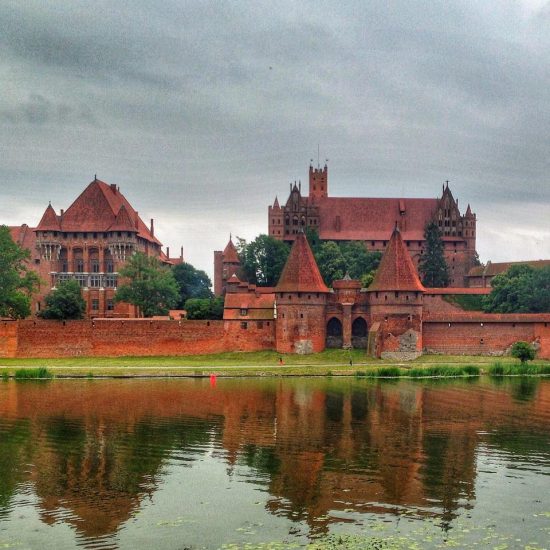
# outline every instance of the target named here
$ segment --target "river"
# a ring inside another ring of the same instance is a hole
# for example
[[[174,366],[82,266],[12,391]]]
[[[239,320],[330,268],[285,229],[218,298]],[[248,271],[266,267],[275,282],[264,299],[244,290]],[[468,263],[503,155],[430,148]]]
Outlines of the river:
[[[548,548],[550,537],[550,379],[524,378],[411,381],[382,381],[335,377],[331,378],[68,380],[0,382],[0,548],[161,548],[286,548],[310,544],[325,548]]]

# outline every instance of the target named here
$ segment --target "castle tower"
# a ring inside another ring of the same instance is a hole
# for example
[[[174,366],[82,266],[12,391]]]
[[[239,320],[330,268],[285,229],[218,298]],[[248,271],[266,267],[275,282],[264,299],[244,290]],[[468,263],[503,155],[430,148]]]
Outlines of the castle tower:
[[[328,166],[325,164],[324,168],[314,168],[310,164],[309,171],[309,196],[310,200],[315,201],[316,199],[323,198],[328,196]]]
[[[277,196],[272,207],[271,204],[268,208],[268,235],[280,240],[283,239],[284,233],[284,211],[280,206]]]
[[[369,341],[369,352],[377,356],[402,360],[413,359],[422,353],[422,317],[424,288],[401,236],[400,232],[396,225],[372,283],[368,288],[372,324],[371,329],[372,335],[376,334],[376,342]]]
[[[214,292],[217,297],[225,294],[227,280],[233,275],[238,272],[241,265],[237,250],[230,235],[230,238],[223,252],[219,251],[214,251]]]
[[[463,235],[466,242],[466,248],[470,263],[469,267],[473,267],[473,261],[476,255],[476,214],[472,212],[470,204],[468,204],[466,212],[463,218]]]
[[[276,306],[277,310],[276,329],[276,348],[278,352],[306,354],[322,351],[325,346],[325,314],[326,298],[329,291],[322,278],[304,233],[300,232],[296,237],[278,283],[275,289]]]

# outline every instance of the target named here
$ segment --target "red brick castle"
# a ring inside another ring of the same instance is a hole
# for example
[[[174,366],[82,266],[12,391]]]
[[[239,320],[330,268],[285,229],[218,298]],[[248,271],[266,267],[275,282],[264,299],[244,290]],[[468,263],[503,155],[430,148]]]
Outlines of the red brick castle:
[[[309,166],[309,195],[302,195],[301,184],[290,184],[290,194],[285,204],[281,207],[276,197],[273,205],[268,207],[268,234],[276,239],[292,242],[301,229],[310,227],[316,229],[321,240],[346,241],[363,241],[370,250],[383,251],[386,247],[393,229],[397,221],[404,242],[416,266],[425,249],[424,228],[429,221],[435,220],[440,228],[445,250],[445,257],[449,267],[451,286],[465,286],[465,278],[476,257],[476,216],[468,205],[466,212],[462,215],[447,182],[440,198],[353,198],[329,196],[328,167],[316,168]]]

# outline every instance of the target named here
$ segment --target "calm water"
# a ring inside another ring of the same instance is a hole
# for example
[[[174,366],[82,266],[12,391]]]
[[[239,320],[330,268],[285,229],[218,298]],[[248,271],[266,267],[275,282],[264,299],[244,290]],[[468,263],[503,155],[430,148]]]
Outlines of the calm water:
[[[0,383],[0,548],[207,548],[257,546],[276,548],[332,541],[337,548],[346,544],[334,542],[340,535],[349,547],[403,548],[458,547],[497,548],[550,548],[550,379],[516,378],[499,381],[380,382],[351,379],[220,380],[214,385],[208,380],[103,380]]]

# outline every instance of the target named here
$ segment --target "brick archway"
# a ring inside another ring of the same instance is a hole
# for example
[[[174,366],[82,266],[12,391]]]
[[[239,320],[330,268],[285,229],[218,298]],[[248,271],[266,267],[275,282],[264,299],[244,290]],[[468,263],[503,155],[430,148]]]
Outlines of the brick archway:
[[[341,321],[337,317],[333,317],[329,319],[327,324],[326,335],[326,348],[342,348],[343,344],[343,330]]]
[[[357,317],[352,324],[352,344],[353,348],[361,348],[366,349],[368,344],[368,328],[366,320],[362,317]]]

